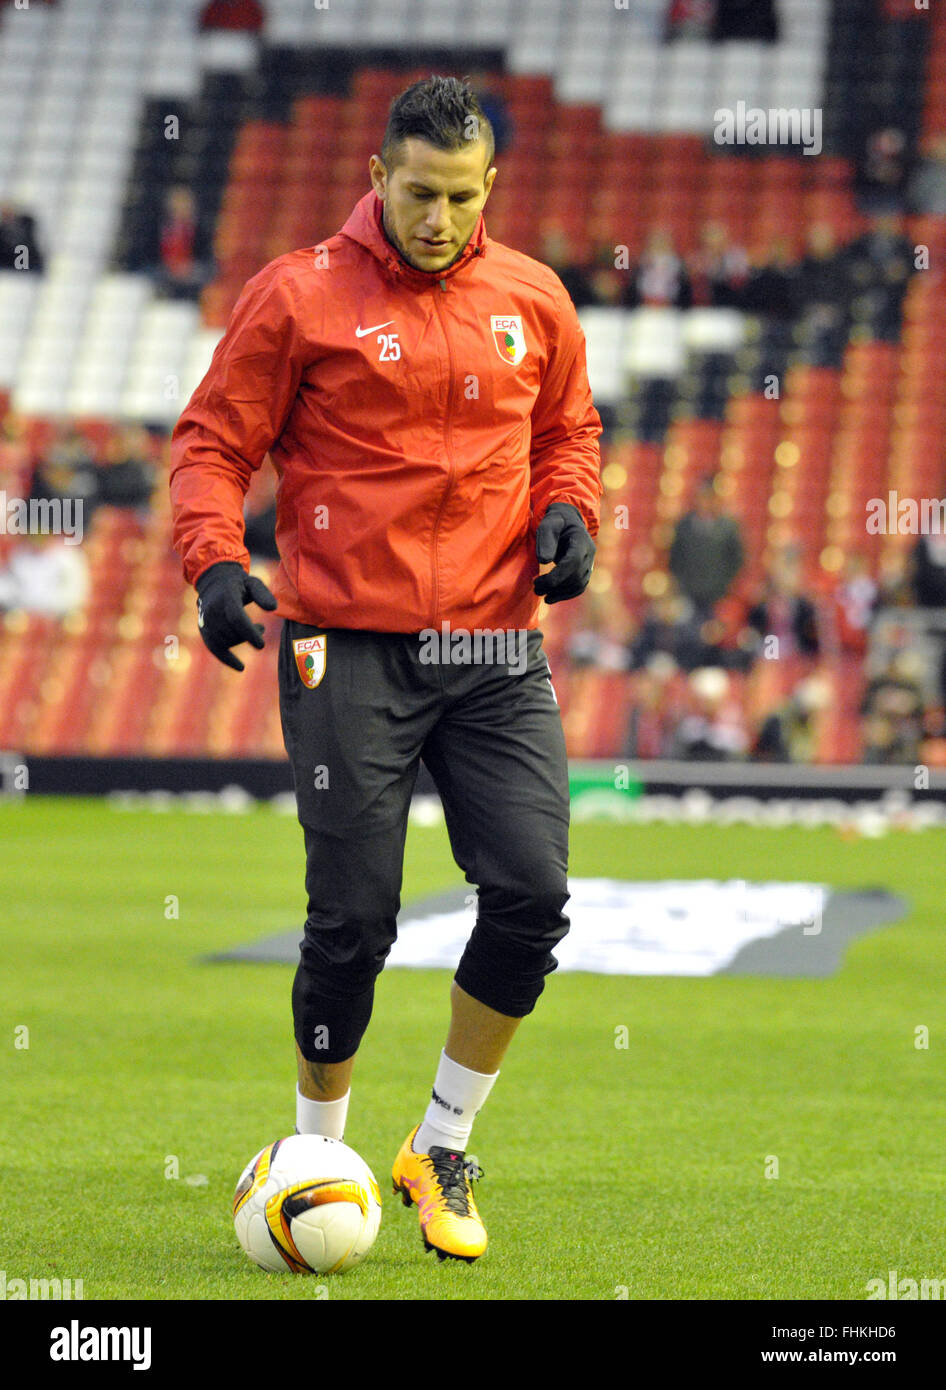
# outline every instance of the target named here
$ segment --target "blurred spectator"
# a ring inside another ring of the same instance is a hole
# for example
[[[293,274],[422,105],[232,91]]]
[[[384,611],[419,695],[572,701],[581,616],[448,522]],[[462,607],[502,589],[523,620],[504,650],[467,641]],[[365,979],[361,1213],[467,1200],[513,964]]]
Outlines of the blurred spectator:
[[[816,222],[809,226],[806,233],[806,249],[799,268],[796,281],[798,303],[802,309],[828,308],[836,315],[848,305],[850,290],[844,256],[838,245],[833,227],[828,223]]]
[[[928,534],[919,537],[913,550],[911,569],[913,595],[917,606],[924,608],[946,608],[946,534]]]
[[[635,678],[624,751],[629,756],[647,759],[661,758],[669,755],[672,743],[672,733],[685,711],[685,703],[677,666],[672,657],[664,653],[655,653]]]
[[[156,291],[170,298],[198,298],[202,289],[213,276],[213,266],[209,257],[205,257],[199,233],[194,194],[186,185],[175,185],[168,190],[164,216],[159,229],[159,265],[154,274]]]
[[[647,666],[657,653],[672,657],[677,668],[689,672],[703,666],[723,665],[727,657],[713,641],[712,622],[697,612],[691,599],[681,594],[672,583],[665,593],[650,601],[642,624],[630,643],[629,660],[631,669],[637,671]]]
[[[905,650],[895,656],[884,671],[873,678],[866,688],[861,707],[864,761],[871,764],[882,763],[915,764],[921,760],[921,747],[924,734],[925,698],[921,682],[923,662],[916,652]]]
[[[562,281],[576,308],[586,307],[595,301],[587,274],[578,264],[567,235],[560,224],[554,223],[543,228],[539,258],[554,271]]]
[[[279,560],[279,553],[276,541],[275,529],[276,521],[276,505],[275,501],[258,511],[248,512],[245,517],[245,545],[252,559]]]
[[[86,601],[89,590],[88,566],[80,546],[67,544],[60,535],[31,535],[13,548],[5,567],[0,573],[0,610],[28,612],[54,618],[62,618],[80,609]]]
[[[869,133],[857,167],[855,178],[855,190],[861,211],[870,214],[896,213],[903,207],[906,172],[907,139],[903,131],[894,127],[886,127]]]
[[[655,655],[660,654],[672,659],[675,668],[691,671],[701,665],[702,645],[691,602],[679,593],[673,585],[668,585],[667,591],[651,600],[640,625],[630,644],[628,656],[630,667],[635,672],[646,667]]]
[[[909,211],[920,214],[946,216],[946,133],[936,133],[926,138],[922,147],[923,153],[911,173],[907,187],[906,202]]]
[[[779,38],[779,25],[775,0],[715,0],[715,14],[710,38],[717,42],[727,42],[731,40],[760,40],[773,43]]]
[[[276,518],[276,477],[274,469],[265,465],[271,461],[268,454],[264,460],[264,466],[254,471],[244,501],[245,543],[252,560],[271,561],[279,559],[275,530]]]
[[[879,610],[872,625],[870,646],[864,672],[872,678],[883,672],[905,652],[918,658],[923,676],[925,694],[931,698],[935,688],[935,644],[931,639],[922,612],[911,606],[906,608],[887,608]]]
[[[846,256],[849,280],[856,298],[852,305],[860,321],[869,323],[874,336],[895,340],[899,338],[902,304],[914,266],[914,249],[907,237],[903,235],[901,218],[895,214],[883,214],[874,218],[867,232],[849,245]]]
[[[37,463],[33,476],[30,494],[30,499],[69,499],[82,504],[82,515],[86,526],[99,500],[99,479],[98,470],[89,444],[83,434],[70,422],[60,422],[56,427],[52,441]]]
[[[868,633],[878,600],[879,592],[878,586],[869,574],[866,557],[860,552],[853,551],[846,556],[844,575],[835,595],[835,615],[838,643],[841,651],[860,656],[867,652]]]
[[[33,470],[27,436],[27,425],[25,417],[19,413],[11,410],[4,414],[0,423],[0,488],[9,496],[24,497],[28,495]]]
[[[154,469],[150,461],[150,439],[146,429],[139,425],[128,425],[118,429],[110,442],[105,463],[97,469],[98,501],[102,504],[118,507],[144,509],[148,507],[155,484]]]
[[[766,577],[762,599],[749,609],[746,619],[748,626],[757,634],[760,647],[763,639],[775,637],[777,642],[776,654],[779,660],[794,655],[813,657],[819,655],[820,647],[816,610],[812,601],[802,593],[802,568],[800,554],[793,548],[788,548],[776,557]]]
[[[946,609],[946,534],[926,534],[919,537],[910,558],[908,570],[912,594],[917,606],[922,609]],[[946,705],[946,633],[939,629],[930,639],[935,651],[941,701]]]
[[[881,558],[879,571],[877,609],[893,607],[899,608],[912,607],[914,602],[914,569],[911,558],[902,550],[884,552]]]
[[[588,591],[579,608],[576,628],[569,641],[568,650],[569,661],[578,666],[591,666],[598,669],[615,671],[627,669],[628,657],[625,635],[627,621],[621,605],[615,603],[614,595]]]
[[[787,322],[795,317],[798,300],[797,269],[790,254],[788,242],[782,237],[772,242],[764,258],[751,269],[742,296],[742,306],[746,312],[762,317]]]
[[[593,304],[604,306],[621,306],[626,298],[628,279],[628,273],[616,268],[611,250],[603,248],[588,271],[588,284]]]
[[[258,33],[263,27],[265,16],[260,0],[212,0],[204,6],[199,19],[199,30],[237,30]]]
[[[633,279],[624,298],[629,306],[665,306],[681,308],[687,307],[690,301],[690,287],[685,263],[676,252],[671,234],[665,228],[656,228],[649,235]]]
[[[671,0],[667,11],[665,37],[668,42],[677,39],[709,39],[715,12],[715,0]]]
[[[739,702],[733,698],[729,676],[721,668],[705,667],[691,673],[688,687],[690,708],[677,725],[672,741],[671,756],[684,759],[720,761],[743,757],[747,749],[748,741]]]
[[[838,246],[833,228],[827,223],[816,223],[809,227],[806,238],[806,253],[801,262],[795,282],[799,325],[797,338],[804,354],[804,360],[812,365],[840,368],[848,339],[848,317],[852,295],[847,263],[843,252]]]
[[[730,242],[727,230],[723,224],[711,221],[702,228],[697,249],[688,263],[692,307],[740,307],[743,293],[749,274],[749,261],[745,249]]]
[[[728,591],[743,565],[744,551],[739,525],[735,518],[723,512],[721,500],[711,478],[705,478],[699,485],[692,509],[681,517],[676,527],[669,551],[669,567],[682,593],[692,601],[700,620],[710,617],[714,606]]]
[[[798,683],[789,698],[764,720],[752,749],[752,758],[759,761],[805,763],[813,761],[816,751],[816,715],[830,703],[831,695],[830,686],[822,677],[810,676]]]
[[[8,201],[0,204],[0,269],[42,272],[44,268],[44,260],[38,244],[35,218]]]
[[[492,127],[497,157],[503,154],[509,149],[513,135],[513,126],[506,102],[502,94],[496,75],[487,69],[479,69],[472,73],[469,79],[469,83],[475,94],[482,110]]]

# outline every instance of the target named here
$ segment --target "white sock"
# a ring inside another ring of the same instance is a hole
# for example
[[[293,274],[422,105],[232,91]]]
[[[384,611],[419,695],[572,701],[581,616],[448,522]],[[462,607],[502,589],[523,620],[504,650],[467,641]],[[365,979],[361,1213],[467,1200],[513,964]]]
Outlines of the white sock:
[[[305,1134],[321,1135],[339,1140],[343,1138],[350,1096],[350,1090],[342,1097],[336,1100],[325,1102],[309,1099],[303,1095],[297,1084],[296,1109],[296,1128],[298,1133]]]
[[[439,1146],[461,1152],[465,1152],[476,1114],[485,1102],[499,1073],[483,1074],[470,1070],[455,1062],[442,1051],[430,1103],[412,1145],[414,1153],[428,1153],[432,1146]]]

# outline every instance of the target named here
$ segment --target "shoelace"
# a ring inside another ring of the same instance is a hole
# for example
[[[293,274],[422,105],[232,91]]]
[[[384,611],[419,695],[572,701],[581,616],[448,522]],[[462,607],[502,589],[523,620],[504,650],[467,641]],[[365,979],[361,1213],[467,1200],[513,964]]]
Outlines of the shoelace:
[[[474,1159],[435,1146],[428,1156],[444,1196],[445,1206],[455,1214],[464,1217],[469,1215],[469,1190],[468,1183],[480,1180],[485,1174]]]

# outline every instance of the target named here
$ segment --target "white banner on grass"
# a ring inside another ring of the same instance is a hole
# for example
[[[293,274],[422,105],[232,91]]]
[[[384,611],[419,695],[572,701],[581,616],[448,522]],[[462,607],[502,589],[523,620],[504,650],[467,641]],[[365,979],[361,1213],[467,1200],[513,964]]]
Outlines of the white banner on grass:
[[[818,884],[700,880],[647,882],[579,878],[570,880],[571,897],[565,909],[572,929],[555,950],[560,970],[637,975],[709,975],[723,970],[746,944],[795,927],[817,936],[829,888]],[[421,917],[423,902],[404,909],[387,965],[418,968],[455,968],[475,921],[475,908],[467,905]]]

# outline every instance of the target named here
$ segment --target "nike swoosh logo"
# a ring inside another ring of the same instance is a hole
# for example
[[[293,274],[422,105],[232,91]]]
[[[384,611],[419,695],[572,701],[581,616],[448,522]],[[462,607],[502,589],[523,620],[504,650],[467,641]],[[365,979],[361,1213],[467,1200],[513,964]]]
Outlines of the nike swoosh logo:
[[[357,338],[362,337],[377,330],[388,326],[395,321],[391,320],[366,328],[356,327],[355,332]]]

